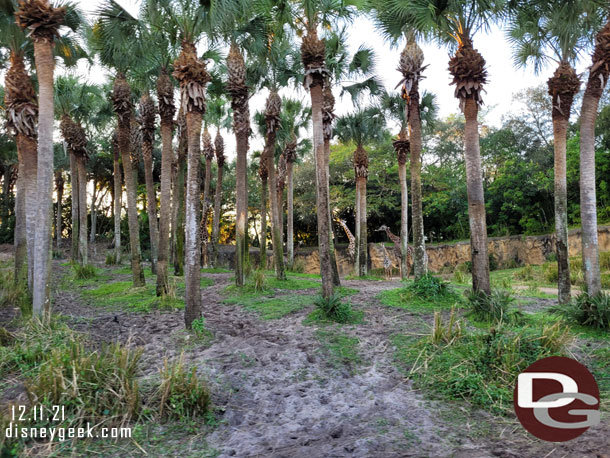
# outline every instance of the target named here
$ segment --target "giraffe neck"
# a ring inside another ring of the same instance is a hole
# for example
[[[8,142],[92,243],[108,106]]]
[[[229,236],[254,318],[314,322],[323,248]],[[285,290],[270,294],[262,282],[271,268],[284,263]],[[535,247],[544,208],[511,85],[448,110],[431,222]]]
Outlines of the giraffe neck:
[[[355,238],[347,226],[344,222],[340,222],[340,223],[346,234],[350,242],[355,239]]]

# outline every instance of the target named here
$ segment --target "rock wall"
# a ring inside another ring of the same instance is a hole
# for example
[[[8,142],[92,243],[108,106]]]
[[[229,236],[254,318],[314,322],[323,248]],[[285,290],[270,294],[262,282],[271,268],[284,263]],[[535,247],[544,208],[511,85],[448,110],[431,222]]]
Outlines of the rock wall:
[[[509,266],[529,264],[536,265],[543,264],[555,250],[554,234],[536,236],[523,236],[493,237],[488,239],[488,248],[489,252],[500,266]],[[429,268],[433,273],[445,269],[452,269],[459,264],[470,261],[470,241],[463,241],[449,244],[431,245],[426,246]],[[303,248],[295,251],[295,259],[304,263],[306,273],[319,273],[319,258],[317,248]],[[341,275],[353,274],[353,262],[348,258],[346,246],[336,245],[336,255],[338,268]],[[378,269],[383,270],[383,252],[377,243],[371,243],[368,247],[369,269]],[[576,229],[569,232],[569,248],[570,256],[577,256],[581,254],[581,229]],[[610,226],[599,226],[598,231],[599,246],[601,251],[610,251]],[[234,264],[234,246],[226,246],[219,248],[221,263],[232,268]],[[398,269],[399,261],[395,257],[391,246],[387,246],[387,252],[394,265],[394,269]],[[250,249],[251,262],[257,265],[259,257],[258,249]],[[273,254],[269,252],[269,259]]]

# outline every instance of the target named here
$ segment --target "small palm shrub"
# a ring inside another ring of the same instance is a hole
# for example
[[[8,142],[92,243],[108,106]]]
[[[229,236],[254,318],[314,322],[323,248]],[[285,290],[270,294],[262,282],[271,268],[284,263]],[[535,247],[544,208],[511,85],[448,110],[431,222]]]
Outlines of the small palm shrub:
[[[185,367],[184,356],[183,352],[176,361],[170,362],[166,357],[163,367],[160,372],[161,382],[158,392],[159,412],[159,418],[168,418],[182,421],[205,415],[208,411],[210,406],[210,393],[206,384],[197,376],[195,366],[189,369]]]
[[[564,305],[560,305],[553,308],[552,311],[559,313],[567,319],[582,325],[600,329],[610,329],[610,295],[604,293],[600,293],[594,296],[590,296],[587,292],[578,296],[569,303]]]
[[[476,291],[472,290],[468,293],[467,300],[473,314],[478,319],[491,322],[496,321],[511,321],[516,318],[515,311],[511,310],[511,306],[515,299],[509,291],[504,290],[492,289],[491,293],[488,294],[482,291]]]
[[[340,294],[335,293],[328,298],[325,298],[321,295],[317,297],[314,303],[317,308],[322,314],[324,318],[340,323],[345,323],[349,321],[352,315],[352,310],[350,304],[342,302],[342,298]]]

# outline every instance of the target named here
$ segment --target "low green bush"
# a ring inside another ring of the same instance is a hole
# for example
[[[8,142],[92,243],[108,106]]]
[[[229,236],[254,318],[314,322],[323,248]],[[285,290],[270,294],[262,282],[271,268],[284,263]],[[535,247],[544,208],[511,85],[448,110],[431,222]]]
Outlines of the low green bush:
[[[74,273],[74,278],[78,280],[85,280],[97,277],[97,271],[95,267],[91,264],[81,265],[77,263],[73,263],[72,266]]]
[[[595,296],[591,296],[584,292],[567,304],[553,307],[551,311],[558,313],[567,319],[584,326],[588,326],[599,329],[610,329],[610,295],[602,292]]]
[[[492,291],[488,294],[482,291],[476,291],[472,290],[468,292],[467,301],[475,318],[489,322],[514,321],[517,317],[517,311],[510,309],[515,300],[509,291],[496,289],[492,289]]]
[[[325,298],[321,295],[317,297],[314,301],[316,307],[326,319],[340,323],[347,323],[352,316],[352,309],[350,304],[342,301],[342,295],[335,293],[328,298]]]

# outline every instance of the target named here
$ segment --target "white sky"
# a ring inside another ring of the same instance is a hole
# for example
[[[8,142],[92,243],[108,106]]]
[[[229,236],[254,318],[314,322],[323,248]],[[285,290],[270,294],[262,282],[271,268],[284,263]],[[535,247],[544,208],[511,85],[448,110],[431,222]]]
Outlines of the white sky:
[[[480,33],[474,37],[474,44],[486,60],[489,74],[485,97],[486,124],[499,126],[503,115],[511,111],[517,111],[517,107],[513,107],[513,94],[525,88],[539,85],[548,79],[554,69],[548,67],[537,77],[531,67],[521,71],[514,68],[509,44],[505,38],[505,34],[499,27],[495,27],[488,33]],[[365,18],[359,18],[349,28],[349,45],[354,52],[362,43],[375,50],[377,57],[377,73],[387,89],[392,90],[401,78],[396,70],[401,49],[391,49],[374,27],[373,23]],[[421,85],[422,89],[436,94],[440,117],[444,117],[459,111],[457,100],[453,96],[454,87],[449,85],[451,79],[447,70],[449,57],[448,50],[440,48],[434,44],[422,44],[425,57],[425,63],[429,65],[424,74],[425,78]],[[78,72],[92,82],[102,82],[107,74],[104,70],[97,67],[91,69],[81,66]],[[343,99],[338,99],[336,111],[339,116],[354,109],[347,94]],[[251,101],[251,113],[263,109],[266,93],[255,94]],[[92,14],[102,1],[99,0],[76,0],[86,12]],[[117,0],[120,4],[137,17],[139,0]],[[230,156],[235,144],[232,136],[227,135],[227,152]],[[251,144],[253,150],[262,148],[261,138],[253,138]],[[585,71],[587,63],[582,61],[577,64],[577,70],[580,74]],[[302,91],[297,97],[303,98],[307,95]]]

